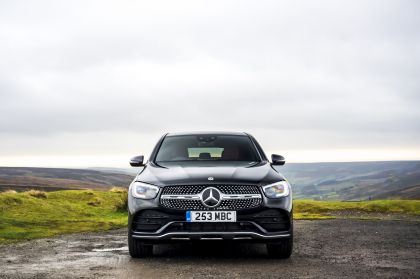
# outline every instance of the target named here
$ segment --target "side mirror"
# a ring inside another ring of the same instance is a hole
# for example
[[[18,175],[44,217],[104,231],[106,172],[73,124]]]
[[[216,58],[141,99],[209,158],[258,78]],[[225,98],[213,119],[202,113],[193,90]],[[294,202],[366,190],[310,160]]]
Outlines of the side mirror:
[[[285,158],[283,156],[275,154],[272,154],[271,159],[272,157],[272,165],[284,165],[285,163]]]
[[[144,166],[143,162],[144,160],[144,156],[142,155],[138,156],[136,156],[132,158],[131,157],[130,164],[133,167],[139,167]]]

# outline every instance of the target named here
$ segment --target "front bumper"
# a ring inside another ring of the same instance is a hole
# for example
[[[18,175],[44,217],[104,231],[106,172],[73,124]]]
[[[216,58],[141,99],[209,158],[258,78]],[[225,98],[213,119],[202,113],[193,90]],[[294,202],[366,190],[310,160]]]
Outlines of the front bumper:
[[[259,208],[251,211],[237,211],[237,222],[221,223],[193,223],[185,221],[185,211],[170,211],[159,209],[147,209],[141,210],[130,216],[129,221],[130,234],[133,238],[140,239],[144,241],[156,242],[179,241],[188,240],[192,241],[197,240],[228,240],[261,242],[275,241],[281,239],[292,237],[292,213],[282,209],[264,208]]]

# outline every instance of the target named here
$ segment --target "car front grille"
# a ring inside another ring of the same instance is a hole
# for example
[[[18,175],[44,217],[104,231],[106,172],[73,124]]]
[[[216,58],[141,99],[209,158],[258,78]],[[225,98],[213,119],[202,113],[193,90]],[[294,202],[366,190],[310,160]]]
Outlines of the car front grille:
[[[257,186],[252,185],[246,186],[248,185],[186,185],[184,186],[167,186],[163,188],[162,195],[192,195],[201,193],[205,188],[210,187],[215,187],[220,191],[225,194],[261,194]]]
[[[262,201],[262,197],[258,187],[254,185],[187,185],[183,186],[167,186],[163,188],[160,200],[161,205],[165,208],[180,210],[238,210],[255,208],[261,205]],[[221,195],[221,200],[218,206],[210,208],[204,205],[200,195],[207,187],[213,187],[220,191]]]
[[[261,203],[261,198],[249,198],[251,199],[225,200],[221,201],[220,205],[215,208],[210,208],[206,207],[202,204],[200,200],[188,200],[166,199],[161,199],[161,205],[166,208],[184,210],[212,210],[210,209],[217,210],[237,210],[253,208],[258,207]]]

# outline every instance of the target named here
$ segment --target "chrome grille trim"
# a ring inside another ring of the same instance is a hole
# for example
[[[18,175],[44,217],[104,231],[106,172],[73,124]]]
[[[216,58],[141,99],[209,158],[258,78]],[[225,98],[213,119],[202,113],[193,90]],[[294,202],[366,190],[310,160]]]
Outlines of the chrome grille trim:
[[[240,199],[249,199],[258,198],[262,198],[261,194],[247,195],[248,194],[234,195],[226,195],[222,194],[221,199],[223,200]]]
[[[256,194],[250,195],[246,194],[230,195],[222,194],[221,197],[222,200],[242,199],[249,199],[258,198],[262,198],[261,194]],[[201,195],[199,194],[197,195],[161,195],[161,199],[190,199],[192,200],[199,199],[197,200],[201,199]]]
[[[286,238],[290,237],[290,233],[272,234],[269,235],[253,232],[240,231],[242,232],[181,232],[183,233],[173,232],[166,233],[159,235],[139,235],[135,234],[131,237],[142,239],[168,239],[191,240],[190,236],[196,236],[203,237],[199,239],[208,240],[209,238],[205,236],[212,235],[229,236],[234,235],[233,240],[239,240],[245,237],[249,236],[252,238],[267,239]],[[211,237],[211,239],[223,240],[223,237]]]
[[[180,186],[167,186],[163,188],[160,198],[161,205],[166,208],[182,210],[238,210],[258,207],[262,202],[262,195],[258,186],[254,185],[188,185]],[[204,206],[202,202],[202,192],[209,187],[213,187],[220,191],[220,203],[218,206],[211,208]]]
[[[200,199],[200,196],[198,195],[161,195],[161,199]]]

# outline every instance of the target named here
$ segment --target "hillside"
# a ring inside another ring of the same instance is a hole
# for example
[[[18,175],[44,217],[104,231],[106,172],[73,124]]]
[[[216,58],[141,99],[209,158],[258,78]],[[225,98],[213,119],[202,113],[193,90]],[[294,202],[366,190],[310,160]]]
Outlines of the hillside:
[[[285,175],[292,185],[294,199],[341,200],[393,199],[420,199],[420,161],[394,161],[390,162],[357,162],[335,163],[289,163],[284,166],[275,166],[279,171]],[[42,168],[14,168],[0,167],[0,191],[10,189],[21,191],[32,189],[48,191],[67,189],[109,189],[115,186],[127,187],[140,169],[134,168],[126,169],[106,168],[74,169]]]
[[[335,163],[327,163],[287,164],[277,169],[285,175],[291,183],[293,187],[294,198],[299,199],[347,200],[384,199],[398,198],[399,199],[420,199],[420,161],[394,161],[390,162],[357,162]]]
[[[7,190],[26,191],[24,190],[35,189],[46,191],[53,191],[67,189],[109,189],[115,186],[127,187],[133,179],[134,175],[114,172],[107,172],[94,170],[78,169],[44,168],[9,167],[0,167],[0,191]]]

